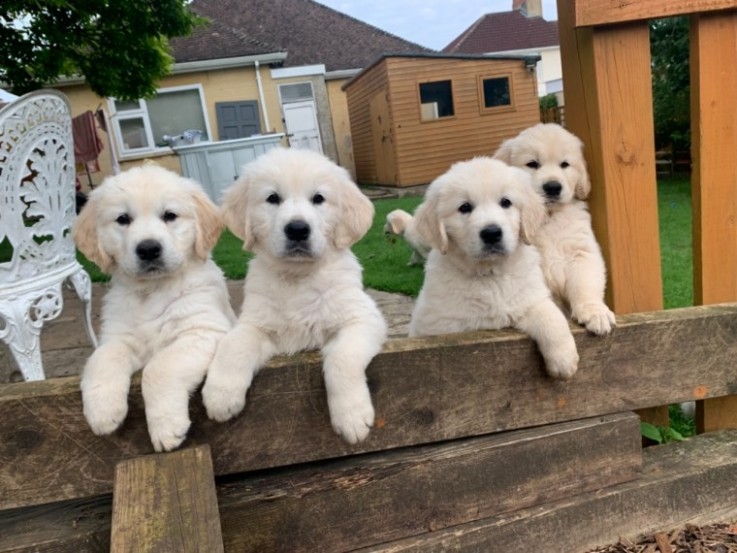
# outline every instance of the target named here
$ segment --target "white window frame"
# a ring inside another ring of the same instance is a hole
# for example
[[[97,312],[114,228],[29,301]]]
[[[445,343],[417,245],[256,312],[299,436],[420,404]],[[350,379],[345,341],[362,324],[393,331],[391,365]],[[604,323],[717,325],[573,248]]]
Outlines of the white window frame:
[[[305,81],[299,81],[287,83],[279,84],[277,88],[279,92],[280,105],[299,102],[306,101],[311,101],[315,102],[315,92],[313,83],[309,80]],[[301,85],[304,84],[309,84],[311,92],[311,97],[308,99],[293,100],[285,102],[282,95],[282,88],[288,86]]]
[[[140,109],[117,111],[114,98],[109,98],[108,103],[111,114],[110,118],[120,159],[126,159],[160,153],[171,153],[171,147],[156,147],[149,116],[147,104],[145,99],[138,99]],[[142,119],[147,140],[149,147],[135,148],[125,148],[119,122],[131,119]],[[171,87],[159,88],[155,93],[160,94],[191,90],[198,90],[200,102],[204,118],[207,135],[210,141],[213,137],[210,126],[209,117],[204,98],[204,90],[201,84],[195,84]]]

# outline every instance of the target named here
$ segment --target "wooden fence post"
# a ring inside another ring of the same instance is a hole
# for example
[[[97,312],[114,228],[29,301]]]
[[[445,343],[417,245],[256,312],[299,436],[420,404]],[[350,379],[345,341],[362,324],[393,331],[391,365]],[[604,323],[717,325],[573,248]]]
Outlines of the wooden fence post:
[[[694,300],[697,305],[737,301],[737,165],[735,161],[737,149],[737,12],[722,12],[692,16],[690,38],[691,104],[693,161],[692,180],[694,251]],[[723,428],[737,428],[737,395],[704,401],[697,410],[697,429],[702,432]]]
[[[659,235],[649,39],[649,29],[646,21],[632,22],[604,28],[576,27],[575,17],[578,1],[558,0],[559,33],[563,70],[567,127],[584,141],[593,190],[589,202],[595,232],[604,254],[608,270],[607,304],[618,314],[663,309]],[[668,425],[667,407],[643,410],[639,413],[643,419],[661,425]]]

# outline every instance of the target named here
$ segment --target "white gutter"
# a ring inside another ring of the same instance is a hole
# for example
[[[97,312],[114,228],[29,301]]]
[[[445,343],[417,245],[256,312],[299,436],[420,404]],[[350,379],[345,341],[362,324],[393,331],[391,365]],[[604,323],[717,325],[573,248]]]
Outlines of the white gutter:
[[[271,128],[268,116],[263,89],[261,77],[260,72],[259,59],[254,62],[259,97],[259,101],[262,109],[262,113],[264,120],[265,128],[265,132],[270,132]]]
[[[233,68],[255,65],[259,63],[275,63],[283,61],[287,56],[287,52],[275,52],[265,54],[246,56],[176,63],[173,66],[170,75],[184,74],[201,71],[214,70]],[[62,77],[52,86],[62,86],[80,84],[86,83],[84,77],[75,75],[76,76]]]

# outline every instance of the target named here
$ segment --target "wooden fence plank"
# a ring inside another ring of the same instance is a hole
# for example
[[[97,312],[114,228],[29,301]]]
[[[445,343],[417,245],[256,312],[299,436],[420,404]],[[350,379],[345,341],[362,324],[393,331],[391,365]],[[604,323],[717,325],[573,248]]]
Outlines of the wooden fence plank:
[[[737,11],[720,14],[706,14],[692,18],[690,40],[692,139],[694,165],[692,176],[694,247],[694,299],[696,304],[708,304],[737,300],[737,164],[734,159],[737,148],[737,50]],[[697,426],[702,432],[721,428],[737,428],[737,398],[721,398],[707,401],[697,409]]]
[[[737,373],[733,369],[737,351],[737,305],[720,305],[620,316],[618,328],[608,337],[593,337],[581,329],[573,330],[581,358],[579,371],[569,383],[548,378],[539,354],[530,339],[514,331],[493,331],[391,341],[370,365],[368,375],[377,415],[376,426],[365,443],[352,447],[344,444],[330,428],[319,356],[313,353],[275,360],[256,376],[243,414],[224,424],[206,420],[198,393],[191,400],[193,425],[186,445],[210,443],[216,475],[224,475],[295,463],[541,425],[683,401],[737,394]],[[138,381],[132,386],[129,416],[121,429],[108,438],[92,435],[83,417],[78,377],[0,386],[0,510],[112,492],[113,467],[120,460],[153,452],[146,429]]]
[[[111,540],[111,553],[139,553],[198,552],[217,553],[223,551],[223,546],[210,449],[206,444],[193,448],[187,448],[171,453],[144,456],[120,462],[116,467],[113,501]]]
[[[602,249],[608,269],[607,301],[616,314],[648,311],[662,308],[662,284],[660,260],[652,98],[650,70],[649,30],[646,22],[611,28],[576,30],[574,23],[574,6],[567,0],[559,0],[558,7],[561,56],[566,62],[562,68],[567,105],[581,107],[567,111],[567,127],[584,141],[592,189],[589,203],[595,232]]]
[[[734,500],[734,483],[737,478],[737,431],[724,431],[695,437],[685,442],[645,449],[643,477],[632,482],[491,518],[387,544],[361,549],[361,553],[444,553],[448,551],[477,551],[569,553],[586,551],[617,542],[620,537],[635,538],[640,535],[680,527],[686,523],[706,524],[731,520],[737,515],[737,505]]]
[[[575,26],[587,26],[619,23],[640,20],[667,17],[719,10],[729,10],[735,8],[734,0],[680,0],[676,2],[672,0],[627,1],[617,0],[561,0],[575,4]]]
[[[640,474],[642,458],[639,418],[631,412],[579,421],[370,455],[286,471],[280,470],[259,478],[251,478],[219,487],[225,550],[244,552],[340,552],[436,530],[635,479]]]

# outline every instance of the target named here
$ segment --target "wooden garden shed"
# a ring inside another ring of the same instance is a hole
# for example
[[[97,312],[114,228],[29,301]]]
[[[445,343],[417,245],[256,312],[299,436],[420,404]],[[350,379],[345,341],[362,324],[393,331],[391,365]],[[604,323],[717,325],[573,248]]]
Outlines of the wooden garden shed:
[[[539,108],[535,71],[538,56],[518,57],[494,57],[475,55],[430,54],[386,54],[344,85],[347,97],[358,183],[405,187],[429,183],[455,162],[477,155],[490,155],[504,139],[539,121]]]

